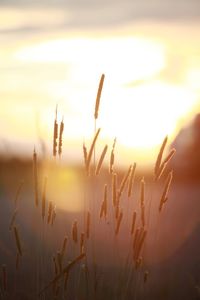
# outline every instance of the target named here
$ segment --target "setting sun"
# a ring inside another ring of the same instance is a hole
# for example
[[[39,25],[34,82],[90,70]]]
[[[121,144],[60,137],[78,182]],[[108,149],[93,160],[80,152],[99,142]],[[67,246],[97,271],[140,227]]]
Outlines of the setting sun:
[[[16,141],[19,145],[15,151],[31,154],[33,144],[38,144],[38,139],[48,138],[47,148],[50,152],[52,121],[55,108],[58,103],[60,114],[59,118],[64,117],[66,123],[65,134],[63,143],[67,150],[64,158],[70,157],[74,162],[82,158],[77,150],[84,140],[89,143],[94,129],[93,119],[95,98],[100,74],[105,73],[105,79],[100,108],[100,113],[97,126],[102,128],[102,142],[110,145],[116,136],[118,143],[118,151],[126,154],[123,163],[128,163],[130,156],[142,164],[150,164],[154,162],[156,153],[164,136],[169,135],[169,141],[173,141],[180,129],[192,119],[199,104],[199,87],[198,83],[199,65],[198,57],[185,45],[180,46],[176,41],[176,30],[180,33],[180,37],[185,34],[190,44],[194,42],[185,30],[176,26],[168,28],[170,36],[166,34],[165,25],[162,25],[165,37],[162,33],[161,27],[157,28],[153,23],[149,27],[144,24],[138,29],[128,25],[119,31],[103,33],[99,31],[90,33],[79,31],[65,33],[53,34],[24,41],[16,41],[12,47],[3,47],[1,51],[4,65],[15,68],[11,77],[5,74],[2,78],[4,85],[2,91],[5,101],[1,111],[3,122],[3,126],[9,134],[8,140],[2,131],[2,138],[9,141],[19,137]],[[27,128],[27,121],[31,119],[31,125]],[[19,116],[23,114],[23,118]]]
[[[42,71],[41,63],[51,66],[57,72],[58,68],[63,64],[65,71],[61,80],[59,79],[54,82],[49,81],[45,87],[49,98],[49,103],[59,103],[68,124],[66,131],[66,145],[69,140],[89,139],[93,129],[92,119],[94,102],[98,81],[98,74],[105,73],[106,77],[101,104],[101,112],[98,125],[103,128],[103,139],[110,142],[116,136],[119,146],[126,147],[135,153],[140,152],[138,158],[149,149],[148,156],[143,155],[142,162],[151,160],[164,136],[169,135],[172,140],[182,124],[190,115],[197,101],[195,92],[183,83],[177,84],[163,81],[162,75],[167,66],[167,48],[163,40],[157,41],[141,38],[126,37],[121,38],[84,38],[73,38],[54,40],[25,47],[15,52],[13,59],[22,63],[37,64]],[[41,112],[41,117],[47,124],[42,126],[45,136],[51,130],[52,122],[52,115]]]

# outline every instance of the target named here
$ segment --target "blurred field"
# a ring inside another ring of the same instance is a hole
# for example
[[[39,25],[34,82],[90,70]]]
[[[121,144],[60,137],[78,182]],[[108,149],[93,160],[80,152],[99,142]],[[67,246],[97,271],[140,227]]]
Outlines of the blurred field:
[[[6,299],[36,299],[35,291],[36,281],[35,266],[38,248],[42,247],[45,254],[43,263],[39,264],[40,289],[52,279],[53,273],[52,257],[61,246],[63,238],[66,234],[71,240],[71,229],[72,223],[76,219],[80,228],[83,224],[83,209],[85,185],[84,172],[83,167],[64,167],[58,164],[49,165],[48,170],[51,192],[47,197],[58,196],[55,200],[57,206],[56,219],[54,226],[45,227],[45,237],[41,237],[40,227],[42,222],[34,205],[32,171],[32,161],[1,160],[0,167],[0,199],[1,203],[0,222],[0,232],[1,236],[0,249],[1,264],[7,264],[8,274],[8,288],[9,292]],[[163,181],[153,192],[150,171],[145,174],[148,198],[153,196],[151,222],[151,228],[144,251],[145,267],[150,273],[147,283],[143,286],[143,267],[132,285],[121,299],[198,299],[198,292],[200,264],[199,248],[200,244],[200,204],[199,200],[200,194],[199,178],[188,180],[175,170],[175,180],[171,189],[169,199],[161,217],[156,218],[160,191]],[[118,299],[118,292],[117,287],[123,283],[131,268],[124,268],[124,277],[120,277],[122,270],[121,266],[125,264],[130,242],[130,225],[131,211],[139,204],[139,183],[142,175],[138,171],[132,199],[123,199],[122,207],[126,210],[126,216],[129,220],[123,222],[119,238],[113,250],[112,229],[112,223],[101,220],[95,233],[95,242],[98,280],[97,293],[97,299]],[[19,211],[16,219],[23,244],[23,254],[19,270],[15,271],[16,247],[12,231],[9,231],[9,225],[14,208],[14,203],[16,191],[21,180],[25,180],[19,198]],[[96,204],[95,218],[99,219],[99,213],[104,183],[109,181],[106,169],[102,171],[101,179],[89,186],[88,190]],[[68,299],[93,299],[85,292],[84,280],[77,281],[75,269],[70,278]],[[66,262],[73,259],[74,255],[79,253],[79,247],[69,242],[66,258]],[[56,186],[56,180],[61,173],[65,174],[62,185]],[[40,162],[40,172],[45,174],[46,163]],[[92,254],[89,249],[88,258],[88,264],[92,266]],[[66,203],[76,202],[75,209],[71,210],[73,206]],[[63,206],[62,200],[67,205],[64,211]],[[125,170],[120,170],[120,174],[121,178]],[[111,202],[108,208],[111,212]],[[78,276],[84,276],[80,272]],[[92,278],[88,284],[92,284]],[[45,238],[45,248],[43,243]]]

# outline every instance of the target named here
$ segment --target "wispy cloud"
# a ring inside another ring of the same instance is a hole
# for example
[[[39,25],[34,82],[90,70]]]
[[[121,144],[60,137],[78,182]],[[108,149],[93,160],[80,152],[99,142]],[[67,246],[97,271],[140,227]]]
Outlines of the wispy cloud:
[[[166,1],[160,0],[115,0],[109,0],[95,1],[91,0],[83,1],[75,1],[71,0],[66,3],[63,1],[48,1],[44,0],[42,4],[38,2],[28,1],[0,0],[0,34],[35,32],[62,29],[99,28],[107,26],[119,26],[131,22],[145,19],[146,20],[186,20],[199,20],[200,16],[200,1],[194,0],[170,0]]]

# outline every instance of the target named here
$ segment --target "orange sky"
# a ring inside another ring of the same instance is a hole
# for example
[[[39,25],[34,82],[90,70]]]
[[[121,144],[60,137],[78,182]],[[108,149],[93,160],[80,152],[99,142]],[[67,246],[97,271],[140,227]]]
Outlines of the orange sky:
[[[0,98],[0,136],[3,142],[1,146],[2,150],[8,149],[12,152],[22,152],[31,155],[34,144],[39,146],[38,137],[44,139],[51,154],[52,129],[55,107],[58,103],[59,119],[64,116],[65,123],[64,146],[64,156],[74,160],[81,159],[81,150],[83,138],[89,143],[94,130],[93,117],[95,100],[100,74],[105,73],[105,81],[100,108],[100,115],[97,126],[102,128],[99,150],[106,142],[111,146],[113,139],[116,135],[118,142],[118,153],[123,156],[125,164],[132,159],[144,163],[152,162],[159,146],[166,134],[173,139],[182,126],[190,120],[199,111],[200,89],[200,47],[199,34],[200,24],[196,21],[157,21],[143,20],[97,29],[88,28],[78,29],[56,29],[55,24],[61,22],[63,17],[62,11],[50,10],[43,20],[44,14],[42,10],[32,10],[32,15],[38,26],[45,23],[51,30],[35,32],[8,33],[7,31],[20,25],[29,22],[26,14],[22,14],[20,10],[6,8],[0,22],[0,39],[1,43],[0,54]],[[53,30],[51,17],[52,12],[54,17]]]

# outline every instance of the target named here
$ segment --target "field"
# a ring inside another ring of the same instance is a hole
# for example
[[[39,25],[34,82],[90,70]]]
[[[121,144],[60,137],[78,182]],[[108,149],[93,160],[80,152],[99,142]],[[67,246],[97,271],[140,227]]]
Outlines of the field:
[[[200,206],[199,202],[200,190],[198,178],[190,178],[173,168],[173,179],[170,173],[174,165],[170,162],[159,179],[155,180],[154,170],[147,170],[143,174],[139,169],[136,164],[132,164],[131,168],[117,169],[113,162],[113,173],[105,163],[101,167],[98,175],[94,175],[94,165],[98,165],[100,153],[95,152],[94,162],[87,166],[88,153],[85,161],[82,166],[67,166],[59,158],[45,159],[39,159],[34,149],[33,160],[1,159],[0,178],[0,197],[1,201],[0,224],[1,241],[0,246],[0,254],[2,267],[1,278],[1,299],[86,299],[199,299],[199,279],[200,260],[199,251],[200,241],[199,234],[200,230],[199,221]],[[164,194],[166,201],[160,206]],[[162,150],[159,154],[164,161]]]

